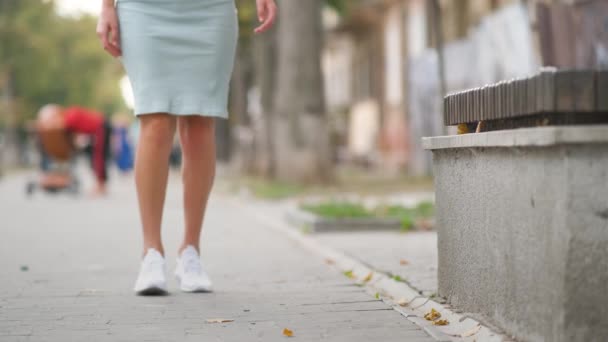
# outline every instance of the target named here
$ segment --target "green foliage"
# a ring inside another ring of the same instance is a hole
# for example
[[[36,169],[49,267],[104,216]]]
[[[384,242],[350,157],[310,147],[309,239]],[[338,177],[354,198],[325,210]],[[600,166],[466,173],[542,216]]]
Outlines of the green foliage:
[[[64,105],[80,105],[94,108],[108,113],[125,109],[118,82],[123,74],[120,64],[104,52],[95,34],[96,19],[90,16],[75,18],[58,16],[54,10],[54,1],[32,0],[0,0],[0,40],[2,44],[0,51],[0,77],[10,75],[14,102],[22,120],[33,117],[38,108],[47,103],[56,103]],[[0,93],[6,90],[0,82]]]
[[[431,202],[422,202],[416,207],[416,211],[418,215],[425,218],[429,218],[434,216],[435,212],[435,207],[433,203]]]
[[[407,232],[413,228],[414,224],[414,220],[411,216],[407,215],[404,215],[400,217],[401,232]]]
[[[348,1],[353,1],[351,0],[326,0],[327,5],[335,9],[338,14],[343,15],[345,14],[348,8]]]
[[[328,218],[359,218],[372,217],[375,215],[366,209],[363,205],[359,204],[344,202],[326,202],[328,203],[323,203],[311,205],[306,205],[302,206],[303,209],[320,216]]]
[[[316,215],[327,218],[367,218],[371,217],[384,218],[395,218],[399,220],[401,224],[401,231],[406,232],[413,228],[417,220],[433,218],[434,212],[434,204],[430,202],[423,202],[413,208],[406,207],[399,205],[381,205],[371,210],[364,207],[362,204],[349,202],[336,202],[330,201],[314,204],[302,205],[301,208]]]
[[[240,41],[249,40],[253,35],[253,28],[259,24],[257,17],[256,2],[249,0],[236,0],[236,4],[238,9],[239,27],[240,35],[239,33]]]

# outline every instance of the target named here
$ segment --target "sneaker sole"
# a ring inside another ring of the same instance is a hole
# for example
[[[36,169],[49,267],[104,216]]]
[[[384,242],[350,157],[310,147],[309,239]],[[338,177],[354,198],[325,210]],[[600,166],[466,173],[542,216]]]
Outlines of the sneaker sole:
[[[175,277],[178,284],[182,292],[191,293],[212,293],[214,289],[210,288],[203,288],[191,289],[182,287],[181,283],[181,279],[179,275],[175,274]]]
[[[188,289],[182,288],[180,285],[180,289],[182,292],[191,293],[211,293],[214,291],[211,289],[204,288],[194,289]]]
[[[137,295],[142,296],[163,296],[168,295],[168,290],[157,287],[151,287],[146,289],[142,290],[136,292]]]

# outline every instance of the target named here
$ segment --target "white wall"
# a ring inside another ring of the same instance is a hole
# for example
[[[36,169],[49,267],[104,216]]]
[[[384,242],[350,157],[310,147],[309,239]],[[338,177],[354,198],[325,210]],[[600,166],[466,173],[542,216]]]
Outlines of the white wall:
[[[427,39],[428,35],[427,30],[428,25],[426,11],[426,0],[410,0],[409,3],[407,28],[408,40],[408,55],[411,57],[416,57],[422,54],[426,49],[428,45]]]
[[[385,64],[384,62],[385,88],[385,100],[389,106],[397,106],[401,105],[403,101],[404,81],[404,63],[402,31],[402,14],[400,6],[393,6],[388,12],[385,24],[384,36]]]
[[[327,44],[322,57],[322,64],[324,79],[325,93],[327,106],[329,111],[335,110],[350,105],[352,101],[352,69],[353,43],[350,37],[344,35],[342,36],[334,36]]]

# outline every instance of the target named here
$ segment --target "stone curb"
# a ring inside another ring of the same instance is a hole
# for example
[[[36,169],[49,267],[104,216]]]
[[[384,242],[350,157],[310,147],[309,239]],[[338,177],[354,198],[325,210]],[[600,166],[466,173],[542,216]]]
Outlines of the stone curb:
[[[318,233],[329,232],[365,231],[399,231],[401,228],[401,223],[398,219],[380,218],[339,219],[326,219],[307,212],[296,207],[290,207],[284,214],[286,221],[291,225],[302,229],[306,231]]]
[[[488,132],[446,136],[428,137],[422,138],[422,145],[425,150],[436,150],[460,148],[493,147],[515,147],[548,146],[568,144],[587,144],[606,143],[608,140],[608,124],[598,125],[556,126],[545,127],[523,128]]]
[[[483,341],[496,342],[508,342],[513,340],[496,332],[465,314],[457,313],[451,310],[448,305],[443,305],[423,296],[404,282],[397,281],[385,274],[372,269],[360,262],[340,252],[321,244],[312,238],[289,226],[289,223],[283,221],[281,216],[271,216],[252,209],[237,199],[233,203],[259,220],[264,222],[265,226],[284,235],[295,242],[308,251],[324,259],[326,263],[333,265],[342,272],[347,272],[352,275],[351,279],[359,285],[364,287],[369,294],[378,297],[391,306],[409,320],[424,330],[436,340],[444,342],[479,342]],[[437,326],[423,318],[432,308],[441,313],[441,318],[450,321],[448,326]]]

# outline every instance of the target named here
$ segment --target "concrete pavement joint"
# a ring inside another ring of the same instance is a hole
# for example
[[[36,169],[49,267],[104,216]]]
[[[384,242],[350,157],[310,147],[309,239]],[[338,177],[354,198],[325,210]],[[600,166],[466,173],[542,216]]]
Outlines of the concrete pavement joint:
[[[327,246],[321,244],[311,237],[304,234],[295,227],[289,227],[289,223],[281,220],[279,215],[271,216],[254,210],[242,203],[237,199],[233,199],[232,203],[264,223],[263,227],[267,227],[288,237],[310,252],[320,257],[343,273],[349,273],[349,278],[359,285],[364,286],[369,294],[373,296],[381,296],[384,301],[410,321],[419,326],[435,339],[439,341],[462,342],[478,342],[482,341],[497,342],[511,341],[510,339],[494,331],[471,318],[454,312],[441,304],[423,296],[404,282],[396,281],[382,272],[379,272],[348,256]],[[422,317],[433,309],[441,313],[441,319],[446,319],[451,323],[446,326],[436,326]],[[398,304],[397,301],[408,303],[405,307]],[[411,306],[416,301],[421,301],[422,303]],[[362,281],[371,276],[370,281]],[[411,307],[411,311],[406,309]]]

